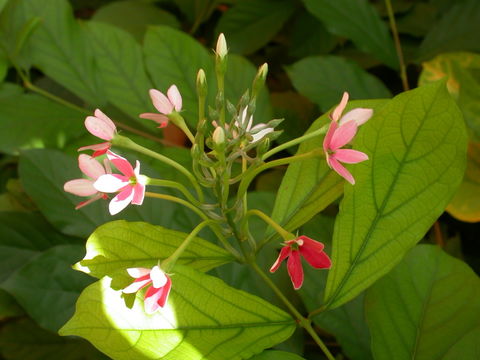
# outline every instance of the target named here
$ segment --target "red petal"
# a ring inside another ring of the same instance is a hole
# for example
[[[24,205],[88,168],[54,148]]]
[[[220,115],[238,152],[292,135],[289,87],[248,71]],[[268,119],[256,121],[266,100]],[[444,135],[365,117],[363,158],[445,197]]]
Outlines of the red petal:
[[[290,255],[291,250],[290,246],[284,246],[281,250],[279,255],[277,259],[270,269],[271,274],[272,273],[276,271],[280,266],[283,261]]]
[[[301,236],[299,239],[303,240],[303,245],[300,246],[300,253],[311,266],[315,268],[331,268],[331,263],[330,259],[323,250],[325,246],[320,242],[316,241],[305,236]]]
[[[290,255],[287,262],[287,269],[295,290],[297,290],[302,286],[304,277],[302,265],[299,251],[291,251]]]

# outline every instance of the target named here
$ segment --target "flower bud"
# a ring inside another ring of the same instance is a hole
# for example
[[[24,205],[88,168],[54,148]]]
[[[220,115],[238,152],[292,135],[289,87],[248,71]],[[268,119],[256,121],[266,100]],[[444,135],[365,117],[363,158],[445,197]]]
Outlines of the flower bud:
[[[216,49],[216,53],[218,57],[222,60],[223,60],[228,53],[227,45],[224,34],[222,33],[220,33],[220,34],[217,41]]]
[[[216,144],[214,145],[220,146],[224,144],[225,142],[225,133],[222,127],[218,126],[214,131],[212,136],[213,142]]]
[[[268,71],[268,65],[269,64],[265,63],[264,64],[260,66],[253,82],[252,89],[252,98],[255,98],[261,90],[265,83]]]
[[[207,86],[206,77],[205,73],[203,69],[200,69],[197,74],[196,84],[197,92],[198,96],[202,97],[206,97],[207,93]]]

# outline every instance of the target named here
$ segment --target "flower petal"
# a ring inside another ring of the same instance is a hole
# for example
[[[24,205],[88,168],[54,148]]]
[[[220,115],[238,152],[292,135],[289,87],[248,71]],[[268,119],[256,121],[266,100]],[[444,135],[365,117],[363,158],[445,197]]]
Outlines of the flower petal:
[[[356,134],[358,127],[355,122],[351,121],[346,123],[343,125],[338,127],[334,133],[331,140],[330,145],[330,150],[335,150],[345,145],[351,141]]]
[[[329,163],[333,170],[335,171],[346,180],[353,185],[355,184],[355,181],[353,177],[349,171],[343,166],[332,156],[330,156]]]
[[[158,289],[151,286],[146,292],[144,301],[145,311],[148,314],[152,314],[165,305],[171,288],[171,280],[167,275],[167,280],[166,285]]]
[[[69,181],[64,184],[64,191],[71,193],[78,196],[89,196],[97,194],[98,191],[94,188],[92,180],[84,179],[75,179]]]
[[[77,210],[89,204],[102,198],[103,198],[104,194],[102,193],[97,193],[96,195],[85,201],[83,201],[77,204],[75,208],[75,210]]]
[[[123,188],[129,184],[128,178],[118,174],[106,174],[99,177],[93,184],[95,189],[101,192],[107,193],[111,193],[116,192]]]
[[[290,246],[284,246],[281,250],[277,259],[274,263],[270,269],[271,274],[272,273],[275,272],[279,268],[281,264],[290,254],[291,250]]]
[[[142,205],[145,195],[145,185],[139,184],[137,183],[133,188],[133,195],[132,204],[138,205]]]
[[[94,158],[90,156],[85,154],[81,154],[78,158],[78,162],[80,170],[86,175],[91,178],[95,180],[100,176],[105,174],[106,173],[104,167]]]
[[[95,136],[105,140],[111,140],[114,135],[116,130],[115,126],[111,120],[107,118],[108,120],[107,122],[104,118],[100,118],[93,116],[88,116],[85,120],[85,126],[90,133]]]
[[[131,186],[127,186],[109,202],[109,211],[111,215],[115,215],[127,207],[131,202],[133,198],[133,189]]]
[[[144,276],[150,274],[151,270],[152,269],[144,268],[129,268],[128,267],[127,272],[131,277],[135,278],[139,278]]]
[[[143,113],[139,115],[140,118],[152,120],[158,123],[160,128],[163,128],[167,126],[169,121],[168,117],[166,115],[154,113]]]
[[[116,131],[116,126],[114,122],[99,109],[96,109],[94,113],[95,116],[103,121],[105,125],[109,126],[115,133]]]
[[[127,294],[131,293],[135,293],[152,282],[149,275],[148,274],[138,278],[132,283],[128,286],[122,290],[122,292]]]
[[[173,111],[174,107],[174,106],[170,101],[164,94],[159,91],[155,89],[150,89],[149,93],[153,104],[154,106],[160,113],[168,115],[169,114]]]
[[[331,115],[331,119],[334,121],[338,121],[346,106],[349,98],[349,94],[346,92],[344,92],[342,97],[341,101],[333,111]]]
[[[356,108],[348,112],[339,120],[339,124],[340,126],[350,121],[355,121],[358,127],[366,122],[372,117],[373,113],[373,109],[363,108]]]
[[[150,275],[150,279],[151,277],[153,287],[157,288],[161,288],[165,285],[167,281],[167,277],[165,273],[161,270],[159,266],[154,266],[151,270]]]
[[[180,111],[182,108],[182,98],[180,93],[176,85],[171,85],[167,92],[167,94],[168,98],[173,105],[176,111]]]
[[[335,151],[334,158],[341,162],[346,163],[352,164],[362,162],[368,160],[368,155],[362,152],[356,150],[350,149],[339,149]]]
[[[323,250],[325,246],[320,242],[314,240],[305,236],[301,236],[299,239],[303,240],[303,245],[299,249],[300,253],[311,266],[315,268],[331,268],[331,263],[330,259]]]
[[[302,265],[299,251],[292,251],[288,259],[287,264],[288,273],[290,277],[293,284],[295,291],[302,287],[304,277]]]
[[[128,161],[128,160],[116,154],[111,151],[110,150],[107,154],[108,159],[113,163],[118,170],[122,172],[125,176],[130,178],[131,177],[135,175],[134,172],[133,168],[129,162]]]
[[[329,128],[325,136],[323,143],[323,149],[326,155],[328,160],[328,153],[331,148],[331,141],[334,134],[338,126],[338,125],[335,121],[331,121]]]
[[[79,148],[78,151],[91,150],[98,151],[105,150],[105,152],[110,148],[111,144],[110,142],[105,142],[103,143],[95,144],[82,147]],[[92,157],[94,157],[93,155]]]
[[[251,134],[252,138],[253,138],[252,142],[256,142],[262,139],[269,133],[273,132],[274,130],[273,128],[269,127],[266,128],[254,134]]]

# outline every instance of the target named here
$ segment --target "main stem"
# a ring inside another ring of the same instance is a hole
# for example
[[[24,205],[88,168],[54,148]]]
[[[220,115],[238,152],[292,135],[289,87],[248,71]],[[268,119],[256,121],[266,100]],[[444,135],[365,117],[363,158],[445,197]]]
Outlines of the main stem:
[[[393,36],[400,67],[400,75],[404,91],[408,91],[409,87],[404,58],[399,36],[396,25],[395,17],[391,3],[391,0],[385,0],[390,25]]]
[[[287,307],[297,320],[300,325],[310,334],[317,345],[321,348],[323,352],[329,360],[335,360],[334,356],[330,352],[327,347],[315,331],[311,325],[311,320],[302,316],[302,315],[273,282],[259,267],[255,262],[251,262],[250,264],[254,270],[266,283],[275,293],[280,299]]]

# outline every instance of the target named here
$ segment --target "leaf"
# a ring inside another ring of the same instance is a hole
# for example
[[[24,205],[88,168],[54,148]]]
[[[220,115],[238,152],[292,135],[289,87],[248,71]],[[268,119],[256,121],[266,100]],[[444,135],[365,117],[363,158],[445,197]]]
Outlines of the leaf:
[[[152,267],[162,260],[170,256],[184,241],[188,234],[141,222],[128,222],[121,220],[107,223],[97,228],[89,238],[86,245],[87,251],[84,259],[77,265],[77,269],[84,271],[92,276],[100,278],[106,275],[110,275],[116,271],[133,267]],[[179,263],[188,265],[200,271],[204,272],[233,260],[232,256],[221,248],[196,236],[179,258]]]
[[[32,321],[28,319],[22,319],[16,322],[11,322],[3,325],[0,331],[0,351],[6,360],[28,360],[51,359],[74,360],[105,360],[108,359],[87,342],[82,339],[61,337],[53,333],[40,328]]]
[[[279,188],[272,215],[273,219],[287,230],[292,231],[301,226],[334,201],[342,194],[344,182],[342,178],[329,169],[324,158],[314,158],[290,164]],[[372,108],[376,113],[387,102],[384,100],[368,100],[366,101],[353,101],[349,103],[346,111],[358,107]],[[302,154],[321,147],[322,141],[322,136],[308,140],[301,144],[297,154]],[[329,122],[327,112],[313,123],[307,133],[311,132],[320,128]],[[274,232],[270,230],[267,234],[270,236]]]
[[[339,0],[335,1],[323,0],[303,0],[306,7],[310,12],[321,20],[329,31],[333,34],[346,37],[352,40],[355,45],[361,50],[370,54],[392,68],[397,69],[399,66],[394,44],[386,25],[381,19],[374,7],[366,0]]]
[[[224,33],[228,43],[230,51],[235,53],[248,54],[252,53],[264,46],[271,40],[282,27],[295,10],[295,2],[290,0],[244,0],[237,3],[223,14],[216,28],[216,34]]]
[[[213,76],[213,62],[206,49],[191,37],[184,33],[165,26],[155,26],[148,29],[145,37],[144,48],[146,66],[156,88],[164,93],[172,84],[176,84],[182,96],[183,100],[184,117],[190,125],[196,126],[198,110],[196,90],[196,77],[199,69],[203,68],[207,76],[207,82],[210,88],[215,82]]]
[[[418,51],[418,60],[426,60],[431,58],[440,53],[452,51],[469,51],[476,52],[480,51],[480,45],[473,34],[477,34],[480,30],[480,3],[475,0],[466,0],[468,1],[455,2],[453,6],[433,25],[423,40]]]
[[[331,107],[338,103],[344,91],[349,92],[352,99],[383,98],[387,98],[391,97],[391,93],[379,79],[363,70],[355,63],[340,57],[334,56],[316,56],[302,59],[287,68],[287,72],[293,84],[297,91],[319,105],[320,109],[325,112]]]
[[[84,246],[76,245],[58,245],[46,251],[26,264],[2,284],[2,288],[8,291],[37,323],[44,328],[56,332],[74,313],[75,302],[83,289],[93,281],[90,277],[75,271],[71,269],[71,265],[80,259]]]
[[[335,226],[333,245],[332,268],[329,273],[324,301],[328,308],[335,308],[353,298],[394,267],[411,247],[420,240],[442,212],[455,192],[462,179],[465,167],[466,134],[461,113],[446,90],[444,82],[437,82],[399,95],[389,102],[366,124],[355,140],[355,148],[368,154],[370,160],[354,166],[353,174],[356,179],[356,186],[346,186]]]
[[[106,277],[85,289],[77,304],[76,314],[60,331],[60,335],[76,335],[86,338],[107,355],[118,360],[135,358],[139,360],[156,358],[197,360],[206,358],[210,360],[245,359],[288,338],[295,330],[295,322],[288,314],[257,297],[230,287],[218,279],[181,265],[177,265],[172,276],[172,289],[167,303],[163,309],[151,316],[144,314],[142,296],[139,294],[132,309],[126,307],[119,291],[115,291],[110,288],[110,279]]]
[[[142,42],[143,38],[148,26],[153,25],[166,25],[175,28],[180,28],[180,24],[176,17],[165,10],[161,9],[150,3],[140,2],[133,0],[126,0],[122,1],[116,1],[105,5],[96,10],[91,20],[93,20],[113,25],[127,31],[134,36],[138,42]]]
[[[91,45],[92,52],[98,65],[98,69],[101,74],[101,82],[106,94],[108,101],[113,104],[136,120],[143,123],[138,117],[140,113],[151,111],[152,107],[148,92],[152,85],[147,76],[143,59],[142,50],[140,46],[130,34],[125,31],[110,25],[90,21],[87,25],[87,36]]]
[[[366,298],[366,310],[367,320],[372,336],[372,350],[377,360],[388,359],[417,359],[475,359],[467,354],[479,354],[478,337],[478,331],[480,324],[480,279],[466,264],[444,253],[440,248],[430,245],[419,245],[410,251],[403,261],[392,271],[368,290]],[[452,356],[455,352],[459,356]]]
[[[453,216],[461,221],[470,222],[476,222],[480,221],[480,143],[470,143],[468,148],[467,157],[467,168],[462,182],[455,195],[449,204],[446,210]]]
[[[75,243],[76,240],[57,233],[39,214],[32,213],[8,212],[0,212],[0,284],[4,282],[13,273],[26,264],[38,255],[51,247],[62,244]]]
[[[454,97],[464,116],[466,123],[476,140],[480,140],[480,78],[479,74],[480,70],[480,55],[466,52],[440,54],[433,59],[422,63],[422,70],[419,80],[420,85],[427,84],[440,79],[447,79],[447,88],[450,94]]]
[[[250,358],[250,360],[304,360],[304,358],[292,353],[283,351],[267,350],[263,352]]]
[[[105,94],[102,88],[95,64],[94,56],[89,49],[88,39],[80,25],[73,17],[72,10],[67,0],[51,0],[46,2],[42,0],[17,0],[18,5],[23,13],[26,21],[34,16],[42,19],[41,23],[35,30],[31,36],[28,43],[32,51],[33,63],[37,66],[47,75],[86,101],[91,104],[101,105],[105,103]]]
[[[0,133],[0,151],[9,154],[18,154],[19,150],[35,148],[52,147],[63,148],[66,143],[77,137],[83,127],[82,119],[83,115],[76,111],[57,104],[41,96],[29,94],[19,94],[4,97],[0,96],[0,125],[3,130]],[[5,90],[10,91],[7,86]]]
[[[22,309],[11,295],[5,291],[0,289],[0,321],[4,321],[6,319],[10,317],[15,317],[23,315],[24,311]]]

